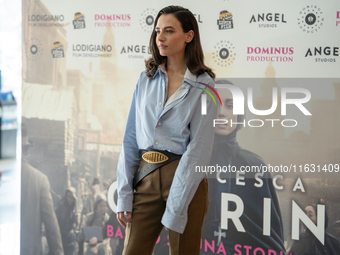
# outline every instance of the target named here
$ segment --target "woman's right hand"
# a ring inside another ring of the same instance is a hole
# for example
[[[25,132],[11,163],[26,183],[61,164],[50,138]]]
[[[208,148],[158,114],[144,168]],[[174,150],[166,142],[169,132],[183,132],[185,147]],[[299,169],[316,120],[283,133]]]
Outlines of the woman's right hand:
[[[126,228],[126,224],[124,223],[131,223],[132,213],[133,212],[127,212],[127,215],[128,219],[124,217],[124,212],[118,212],[117,215],[117,219],[120,224],[125,228]]]
[[[93,246],[97,244],[98,242],[97,238],[96,237],[92,237],[89,241],[89,245]]]

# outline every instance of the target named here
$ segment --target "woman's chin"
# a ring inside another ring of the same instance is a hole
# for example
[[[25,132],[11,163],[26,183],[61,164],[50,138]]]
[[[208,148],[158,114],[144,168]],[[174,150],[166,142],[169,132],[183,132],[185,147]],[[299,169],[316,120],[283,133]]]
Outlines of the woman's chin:
[[[215,133],[219,135],[229,135],[231,132],[230,131],[227,127],[223,127],[219,126],[221,127],[215,127]]]

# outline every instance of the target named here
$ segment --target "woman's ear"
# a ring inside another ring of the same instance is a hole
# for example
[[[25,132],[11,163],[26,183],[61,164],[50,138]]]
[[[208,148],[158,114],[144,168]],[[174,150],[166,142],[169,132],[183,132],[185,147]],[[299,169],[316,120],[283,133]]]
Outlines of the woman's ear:
[[[191,31],[187,32],[186,41],[186,43],[190,43],[192,40],[194,36],[194,31],[193,30],[189,30]]]

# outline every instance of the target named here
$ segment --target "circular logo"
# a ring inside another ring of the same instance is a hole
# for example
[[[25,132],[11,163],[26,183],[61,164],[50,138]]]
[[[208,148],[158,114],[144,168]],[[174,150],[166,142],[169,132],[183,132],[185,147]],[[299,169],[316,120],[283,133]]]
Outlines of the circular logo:
[[[145,21],[148,26],[152,26],[154,22],[154,18],[150,15],[147,16]]]
[[[298,19],[298,22],[299,28],[303,30],[303,32],[312,33],[316,32],[317,31],[323,26],[324,19],[322,10],[318,7],[314,5],[308,5],[299,12],[300,16]]]
[[[225,67],[229,66],[234,62],[236,54],[235,52],[235,48],[231,42],[227,40],[220,40],[214,47],[215,51],[213,53],[213,59],[215,63],[216,64],[221,67]]]
[[[34,61],[39,60],[43,53],[43,49],[41,41],[38,39],[33,38],[27,43],[26,44],[26,55],[28,60],[30,61]]]
[[[305,21],[308,25],[312,25],[316,22],[316,18],[315,14],[311,13],[307,14],[309,15],[306,15]]]
[[[220,58],[225,59],[227,59],[229,55],[229,52],[227,48],[222,48],[221,50],[220,48],[219,54]]]
[[[38,51],[38,49],[36,45],[32,45],[30,49],[30,51],[32,54],[36,54]]]
[[[152,8],[147,8],[141,13],[140,24],[141,28],[146,32],[149,33],[153,30],[153,26],[154,24],[155,18],[157,14],[156,10]]]

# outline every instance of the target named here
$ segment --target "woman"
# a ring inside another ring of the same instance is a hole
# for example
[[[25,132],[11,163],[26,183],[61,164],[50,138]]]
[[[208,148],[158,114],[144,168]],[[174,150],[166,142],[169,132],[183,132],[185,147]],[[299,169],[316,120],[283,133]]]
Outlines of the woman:
[[[238,174],[240,179],[236,180],[237,174],[231,171],[229,172],[222,172],[209,176],[209,190],[210,206],[204,223],[203,248],[206,242],[210,244],[214,241],[219,248],[222,244],[227,254],[233,254],[246,253],[244,246],[253,247],[249,252],[253,254],[254,249],[258,248],[264,250],[267,255],[268,250],[273,250],[277,252],[276,254],[285,254],[285,250],[283,240],[283,230],[281,214],[278,199],[269,173],[255,173],[247,172]],[[214,166],[218,165],[222,167],[227,166],[233,167],[238,170],[242,167],[266,165],[258,155],[257,155],[240,147],[237,142],[237,133],[242,127],[244,119],[244,115],[233,115],[233,97],[229,89],[225,88],[219,88],[218,91],[222,102],[222,106],[218,105],[217,115],[217,119],[227,120],[228,123],[221,123],[215,126],[215,137],[214,141],[213,154],[210,165]],[[244,205],[244,209],[239,219],[244,231],[239,228],[234,221],[228,220],[228,229],[221,229],[221,219],[224,215],[221,212],[221,201],[222,193],[231,199],[227,203],[224,199],[224,204],[228,203],[228,212],[241,208],[233,200],[237,196]],[[270,199],[271,213],[270,236],[263,234],[263,217],[264,198]],[[209,249],[204,248],[201,254],[215,254]],[[230,84],[230,82],[220,80],[215,84]]]
[[[294,241],[289,254],[294,255],[335,255],[340,253],[340,243],[336,238],[329,234],[325,232],[325,237],[324,244],[321,243],[308,228],[300,235],[300,239],[298,241]],[[314,224],[317,224],[317,208],[316,204],[310,204],[305,207],[305,212],[310,219],[311,219]],[[328,217],[325,211],[325,230],[328,225]]]
[[[126,234],[123,254],[152,254],[155,243],[163,227],[169,231],[170,254],[199,254],[202,224],[208,205],[208,182],[203,172],[195,172],[195,166],[203,166],[209,164],[214,135],[213,120],[216,115],[216,107],[209,97],[207,101],[207,114],[202,116],[200,99],[203,92],[201,88],[208,88],[204,84],[213,87],[215,74],[204,63],[197,22],[193,14],[187,9],[177,6],[169,6],[160,11],[155,20],[154,30],[151,35],[149,46],[152,56],[146,63],[146,71],[141,73],[134,94],[129,114],[117,170],[118,193],[117,218],[120,224],[126,228]],[[144,171],[149,174],[144,176]],[[138,167],[142,168],[137,172]]]
[[[98,227],[102,228],[103,232],[103,236],[104,236],[105,230],[105,224],[108,220],[109,219],[109,215],[107,213],[107,201],[105,195],[101,194],[99,194],[96,199],[94,203],[94,205],[93,212],[87,215],[85,225],[85,227]],[[111,249],[109,245],[109,239],[105,239],[102,243],[98,243],[98,241],[96,237],[92,237],[89,241],[88,245],[86,245],[85,254],[86,255],[95,255],[93,254],[102,255],[111,255]]]
[[[71,187],[66,190],[65,195],[61,201],[60,205],[56,208],[56,214],[59,224],[64,252],[65,255],[73,255],[76,248],[75,234],[74,231],[75,225],[77,221],[76,215],[77,213],[77,201],[76,192],[75,188]]]

